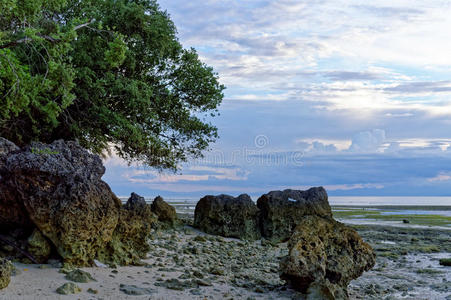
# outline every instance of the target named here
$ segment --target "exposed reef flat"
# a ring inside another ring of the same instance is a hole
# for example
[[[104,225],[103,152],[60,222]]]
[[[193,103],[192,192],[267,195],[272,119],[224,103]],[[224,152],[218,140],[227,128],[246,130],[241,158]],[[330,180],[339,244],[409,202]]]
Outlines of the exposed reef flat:
[[[286,287],[279,277],[279,259],[287,254],[287,243],[273,244],[265,239],[252,242],[209,235],[198,231],[188,225],[174,230],[154,231],[150,242],[151,247],[143,266],[109,268],[105,267],[81,268],[97,280],[86,283],[76,283],[82,291],[75,296],[80,299],[306,299],[304,295]],[[377,252],[376,266],[356,280],[352,281],[348,289],[351,299],[448,299],[451,292],[451,268],[439,265],[439,259],[449,257],[451,252],[450,230],[388,227],[379,225],[371,226],[354,226],[359,233]],[[16,263],[16,275],[12,277],[9,287],[1,292],[0,299],[62,299],[55,291],[65,283],[69,282],[58,264],[50,265],[29,265]],[[193,222],[188,217],[185,222]]]

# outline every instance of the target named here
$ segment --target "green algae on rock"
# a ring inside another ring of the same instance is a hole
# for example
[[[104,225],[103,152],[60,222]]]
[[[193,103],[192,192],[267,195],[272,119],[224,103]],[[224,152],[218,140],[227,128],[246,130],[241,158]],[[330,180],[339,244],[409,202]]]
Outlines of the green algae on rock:
[[[288,256],[284,257],[280,263],[281,273],[281,278],[289,282],[294,288],[303,292],[307,291],[313,283],[323,285],[325,290],[335,295],[340,295],[341,300],[347,293],[347,287],[350,281],[359,277],[363,272],[371,269],[375,263],[375,255],[371,246],[364,242],[357,232],[351,228],[330,218],[324,218],[317,216],[305,216],[299,223],[296,228],[288,243],[289,252]]]
[[[106,171],[99,156],[90,153],[75,142],[59,140],[50,144],[34,143],[22,149],[12,147],[9,143],[0,140],[0,146],[5,144],[0,153],[0,228],[12,231],[19,229],[33,233],[28,239],[27,249],[38,257],[39,262],[45,262],[53,247],[67,266],[93,266],[95,260],[105,263],[122,265],[139,264],[141,259],[145,257],[149,248],[147,241],[152,225],[156,221],[156,217],[142,198],[134,194],[124,207],[101,177]],[[49,149],[43,154],[36,154],[36,150]],[[4,152],[9,156],[6,160]]]
[[[52,247],[50,243],[47,238],[44,237],[41,232],[37,229],[35,229],[28,239],[27,242],[27,249],[30,254],[38,261],[44,263],[42,262],[46,262],[50,255],[52,250]]]
[[[84,271],[79,269],[76,269],[66,274],[65,278],[68,280],[69,280],[80,283],[87,283],[92,281],[96,281],[92,276],[90,273]]]
[[[78,287],[75,283],[69,282],[68,282],[59,287],[56,291],[58,294],[65,295],[76,294],[81,292],[82,291],[80,287]]]
[[[141,259],[145,257],[150,249],[148,241],[152,226],[156,221],[156,217],[151,210],[150,205],[146,204],[144,198],[133,193],[124,206],[119,211],[119,217],[118,222],[111,239],[103,248],[98,251],[97,256],[99,261],[112,265],[137,265],[141,264]]]
[[[0,290],[5,288],[9,285],[10,281],[10,278],[12,274],[12,272],[14,268],[11,262],[10,261],[3,258],[0,258]]]
[[[444,258],[439,260],[439,264],[443,266],[451,266],[451,258]]]
[[[158,196],[153,201],[151,205],[151,208],[152,212],[156,214],[158,218],[158,220],[163,226],[161,227],[174,227],[178,225],[178,219],[175,208],[164,201],[162,197]]]

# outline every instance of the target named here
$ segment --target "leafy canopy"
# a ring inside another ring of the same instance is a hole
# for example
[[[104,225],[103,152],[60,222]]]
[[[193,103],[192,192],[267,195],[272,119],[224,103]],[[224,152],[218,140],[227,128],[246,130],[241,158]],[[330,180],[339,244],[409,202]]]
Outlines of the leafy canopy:
[[[138,161],[152,167],[176,169],[179,162],[191,157],[199,157],[217,137],[217,130],[207,119],[215,116],[223,97],[223,86],[219,84],[217,76],[210,67],[201,62],[195,50],[183,48],[176,37],[176,28],[166,12],[153,0],[1,0],[0,8],[0,135],[22,146],[34,140],[48,143],[56,139],[77,139],[82,146],[96,153],[104,153],[113,147],[120,156],[130,162]]]

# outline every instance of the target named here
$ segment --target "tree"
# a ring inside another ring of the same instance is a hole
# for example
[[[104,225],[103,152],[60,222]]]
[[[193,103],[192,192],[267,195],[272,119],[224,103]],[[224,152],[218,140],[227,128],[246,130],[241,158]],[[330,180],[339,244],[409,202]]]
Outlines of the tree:
[[[166,12],[153,0],[1,0],[0,8],[0,135],[21,146],[35,140],[48,143],[61,138],[68,140],[77,139],[81,145],[95,153],[104,153],[113,147],[120,156],[130,162],[137,161],[159,169],[167,168],[176,170],[178,163],[192,157],[199,157],[217,137],[217,128],[210,123],[209,119],[217,114],[223,95],[223,87],[211,67],[202,63],[194,49],[183,49],[176,36],[176,28]]]

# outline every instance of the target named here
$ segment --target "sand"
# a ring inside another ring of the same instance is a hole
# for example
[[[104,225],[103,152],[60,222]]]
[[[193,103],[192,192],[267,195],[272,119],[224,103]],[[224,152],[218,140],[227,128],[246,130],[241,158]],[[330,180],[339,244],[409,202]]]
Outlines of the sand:
[[[259,241],[250,243],[238,240],[207,235],[187,226],[176,231],[154,232],[150,241],[152,248],[144,262],[147,265],[114,268],[104,267],[81,268],[93,276],[98,281],[86,283],[76,283],[83,291],[74,295],[58,295],[55,290],[68,281],[57,265],[34,265],[14,263],[20,273],[13,277],[9,286],[0,292],[0,299],[171,299],[305,299],[305,296],[285,286],[278,273],[278,260],[287,253],[286,244],[273,245]],[[359,226],[359,232],[375,249],[378,255],[376,266],[357,280],[352,281],[349,287],[350,299],[407,299],[416,300],[451,299],[451,268],[438,265],[439,258],[450,257],[450,247],[449,230],[404,228],[377,226]],[[121,285],[131,285],[145,289],[146,295],[129,295],[121,290]],[[88,293],[88,289],[96,290],[97,294]],[[179,281],[174,283],[170,279]]]

